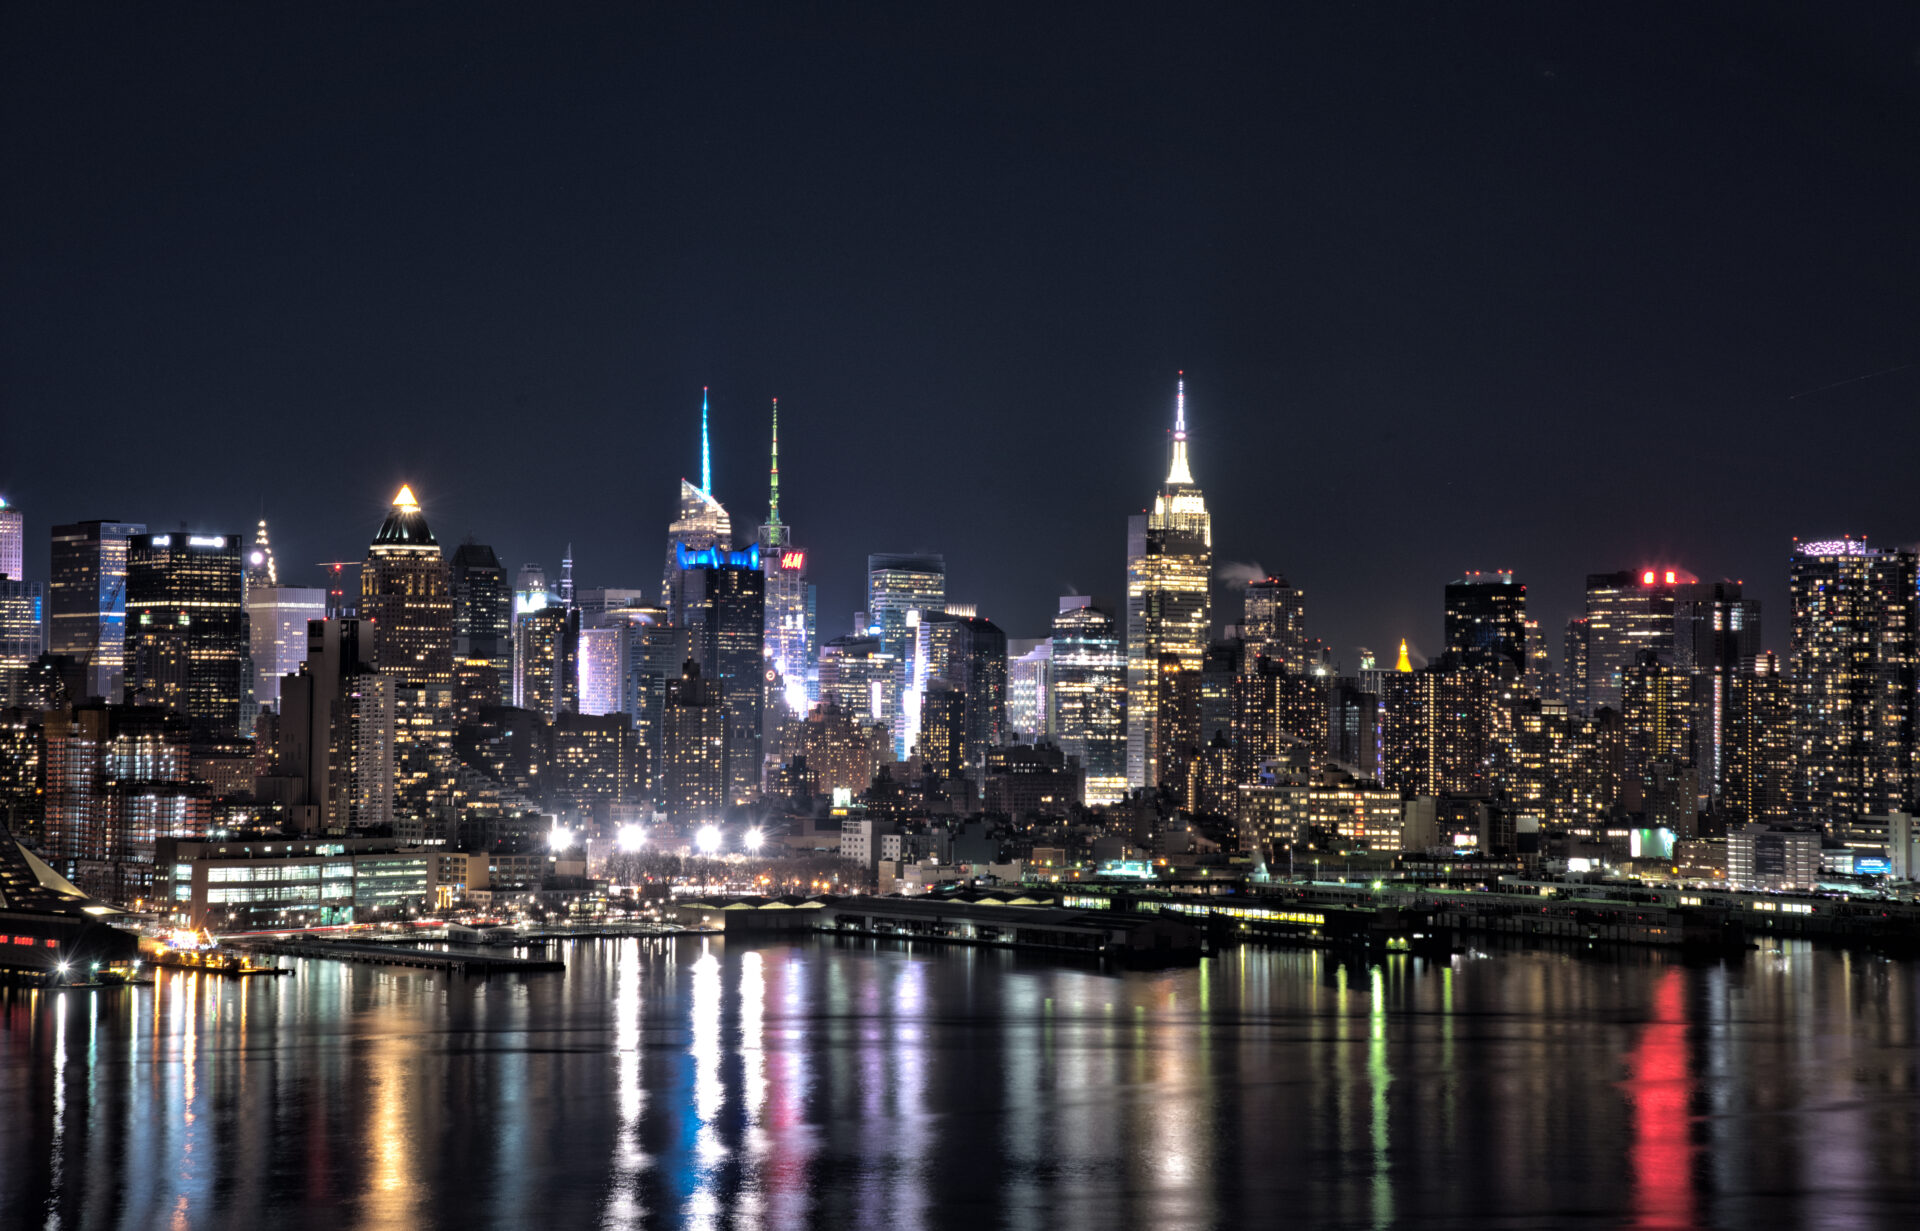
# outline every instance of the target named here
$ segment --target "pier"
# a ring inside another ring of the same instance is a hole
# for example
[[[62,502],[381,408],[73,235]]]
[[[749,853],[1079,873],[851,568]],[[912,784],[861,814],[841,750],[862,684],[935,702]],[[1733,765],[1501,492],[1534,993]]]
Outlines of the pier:
[[[256,952],[285,956],[348,961],[485,975],[497,973],[536,973],[565,971],[565,962],[550,958],[524,958],[505,954],[457,953],[373,942],[275,939],[237,942]]]

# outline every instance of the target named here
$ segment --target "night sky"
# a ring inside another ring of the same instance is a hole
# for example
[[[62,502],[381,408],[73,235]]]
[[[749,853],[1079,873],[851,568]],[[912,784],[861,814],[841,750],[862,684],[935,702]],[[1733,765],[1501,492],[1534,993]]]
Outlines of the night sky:
[[[7,5],[0,19],[0,493],[27,511],[30,576],[45,579],[49,524],[96,516],[238,533],[269,517],[287,581],[312,581],[315,561],[361,558],[397,485],[411,482],[443,544],[474,534],[512,567],[575,547],[580,585],[656,585],[678,478],[697,475],[700,388],[712,386],[715,490],[747,532],[764,517],[768,398],[782,401],[784,513],[814,557],[823,637],[839,634],[861,602],[868,551],[944,551],[955,601],[974,601],[1014,637],[1042,635],[1060,593],[1122,591],[1126,520],[1164,475],[1175,372],[1187,371],[1194,471],[1214,514],[1216,558],[1284,572],[1307,591],[1309,624],[1352,669],[1357,645],[1435,647],[1444,582],[1469,567],[1518,570],[1555,650],[1587,573],[1662,561],[1747,582],[1782,650],[1790,537],[1854,532],[1886,545],[1920,540],[1920,6],[1251,4],[1239,17],[1194,6],[786,6],[773,18],[726,20],[634,5]]]

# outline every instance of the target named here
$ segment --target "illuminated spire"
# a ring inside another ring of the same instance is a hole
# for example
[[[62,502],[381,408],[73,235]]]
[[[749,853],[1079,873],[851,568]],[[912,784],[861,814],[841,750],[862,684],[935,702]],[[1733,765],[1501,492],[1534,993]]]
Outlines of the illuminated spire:
[[[768,546],[780,546],[782,539],[782,525],[779,512],[778,420],[778,398],[773,398],[772,403],[772,439],[770,481],[770,498],[768,528]]]
[[[1194,482],[1187,459],[1187,434],[1184,416],[1184,374],[1182,370],[1177,386],[1176,405],[1176,420],[1173,434],[1172,457],[1167,483],[1171,485],[1193,486]]]
[[[562,569],[558,596],[562,607],[568,610],[573,609],[575,595],[573,573],[573,556],[571,543],[568,543],[562,563]]]
[[[249,584],[277,587],[277,569],[269,537],[267,522],[263,517],[257,523],[256,536],[248,558]]]
[[[418,512],[420,507],[418,502],[411,491],[410,486],[403,484],[394,498],[393,503],[394,507],[404,512]]]
[[[712,490],[710,456],[708,388],[703,386],[702,423],[702,490],[710,494]]]
[[[1402,639],[1395,671],[1402,673],[1409,673],[1413,672],[1407,641]]]

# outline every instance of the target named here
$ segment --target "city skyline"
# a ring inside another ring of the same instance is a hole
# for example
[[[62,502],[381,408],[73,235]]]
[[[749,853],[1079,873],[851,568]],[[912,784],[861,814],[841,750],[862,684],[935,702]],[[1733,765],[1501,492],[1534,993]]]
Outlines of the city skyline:
[[[311,584],[311,563],[351,556],[397,485],[411,481],[449,544],[473,534],[512,561],[556,561],[573,540],[584,578],[644,586],[660,511],[699,456],[690,400],[711,385],[714,486],[741,518],[758,518],[768,399],[783,399],[783,515],[817,553],[823,630],[856,607],[865,553],[943,551],[961,592],[1015,636],[1043,633],[1059,593],[1118,598],[1124,557],[1112,510],[1138,511],[1156,471],[1171,373],[1185,369],[1221,563],[1283,573],[1309,595],[1309,621],[1350,666],[1356,647],[1438,649],[1438,587],[1467,570],[1514,570],[1548,630],[1578,607],[1584,574],[1672,561],[1784,609],[1791,537],[1855,533],[1889,545],[1920,539],[1902,462],[1917,453],[1920,250],[1898,202],[1920,196],[1903,121],[1919,92],[1898,23],[1870,13],[1766,14],[1737,29],[1671,9],[1634,26],[1566,12],[1493,29],[1464,14],[1428,14],[1416,35],[1339,13],[1224,15],[1003,37],[959,23],[741,33],[691,17],[639,35],[615,14],[525,38],[532,15],[459,28],[398,12],[372,44],[336,30],[139,17],[83,33],[41,14],[8,14],[12,124],[0,139],[23,188],[0,207],[17,236],[0,356],[10,431],[0,489],[39,526],[106,517],[237,534],[265,513],[293,584]],[[313,423],[378,423],[378,447],[327,449]],[[504,71],[417,79],[414,65],[466,55]],[[1807,442],[1837,452],[1866,441],[1843,466],[1804,466]],[[28,536],[28,576],[47,576],[44,536]],[[72,423],[88,424],[95,448],[62,448]],[[1804,123],[1782,122],[1785,98],[1805,100]]]
[[[1909,1225],[1920,1202],[1920,412],[1920,6],[1415,4],[705,6],[346,3],[318,6],[0,5],[0,923],[0,1226],[980,1227],[1460,1227]]]
[[[1306,592],[1305,628],[1309,636],[1327,644],[1337,667],[1348,673],[1358,670],[1360,650],[1371,649],[1377,659],[1390,659],[1404,638],[1417,665],[1439,658],[1445,648],[1444,622],[1447,615],[1440,595],[1463,578],[1483,573],[1514,576],[1529,592],[1528,617],[1537,621],[1556,670],[1567,670],[1560,634],[1567,621],[1586,612],[1584,591],[1573,588],[1571,577],[1592,578],[1593,571],[1579,568],[1576,561],[1561,561],[1560,567],[1539,578],[1511,569],[1460,568],[1449,572],[1428,590],[1426,610],[1413,613],[1413,624],[1371,642],[1356,640],[1323,622],[1321,602],[1329,596],[1336,611],[1345,606],[1327,587],[1298,587]],[[1788,570],[1803,543],[1856,540],[1877,548],[1915,549],[1916,542],[1851,531],[1834,535],[1812,528],[1806,535],[1793,535],[1784,546],[1778,569],[1757,579],[1713,576],[1710,568],[1696,575],[1684,563],[1667,556],[1645,558],[1619,570],[1620,574],[1667,575],[1670,582],[1676,562],[1682,564],[1678,574],[1684,581],[1715,582],[1728,579],[1747,591],[1750,600],[1768,594],[1774,602],[1762,608],[1785,612]],[[1247,585],[1285,573],[1284,569],[1215,557],[1211,575],[1212,631],[1239,624]],[[1041,607],[1029,612],[1024,608],[996,622],[1026,637],[1043,634],[1051,625],[1058,598],[1086,597],[1116,610],[1124,608],[1126,591],[1124,561],[1116,576],[1091,587],[1077,587],[1049,596]],[[843,589],[844,576],[869,554],[855,546],[809,550],[805,555],[807,580],[829,595]],[[32,510],[9,498],[6,508],[21,526],[29,579],[34,577],[35,546],[43,560],[47,558],[50,527],[35,526]],[[1185,372],[1176,373],[1172,416],[1177,425],[1166,430],[1166,443],[1158,446],[1163,456],[1170,447],[1178,459],[1176,466],[1185,464],[1190,433],[1185,420]],[[819,625],[821,642],[852,632],[855,615],[867,609],[863,593],[842,609],[830,606],[826,599],[819,600]],[[636,561],[629,576],[627,570],[603,575],[588,571],[586,589],[632,587],[651,592],[645,576],[647,565]],[[711,388],[701,387],[699,407],[698,472],[703,481],[712,483],[708,404]],[[754,498],[746,490],[740,494],[742,525],[725,527],[731,542],[742,549],[765,537],[750,528],[760,519],[752,511]],[[688,477],[680,480],[680,512],[683,521],[689,499],[702,506],[718,508],[723,525],[727,524],[726,502]],[[270,522],[277,543],[306,542],[310,536],[300,534],[302,518],[258,518],[256,534],[265,532]],[[526,560],[525,553],[504,552],[500,543],[514,541],[514,535],[472,530],[448,543],[448,551],[468,540],[501,552],[504,559]],[[304,567],[291,558],[283,560],[288,580],[280,584],[322,586],[328,566],[317,563]],[[1783,621],[1766,624],[1761,649],[1784,655],[1788,649]],[[951,595],[952,601],[964,601],[982,591],[996,588],[990,575]],[[1540,602],[1541,592],[1572,591],[1563,612]],[[173,529],[192,533],[225,533],[241,539],[240,532],[182,522]],[[434,496],[428,495],[416,507],[437,523]],[[765,460],[757,475],[742,476],[739,486],[747,488],[751,477],[766,485],[768,477]],[[571,537],[558,549],[564,567],[572,565]],[[791,534],[795,524],[802,525],[802,537],[814,539],[802,523],[779,523],[782,535]],[[400,479],[402,492],[414,499],[414,481]],[[780,469],[774,468],[773,500],[778,501]],[[634,528],[633,540],[652,539],[644,529]],[[327,544],[353,555],[349,544]],[[392,512],[390,503],[382,503],[381,518]],[[777,429],[778,398],[771,399]],[[627,555],[646,555],[645,545]],[[1397,605],[1406,597],[1395,587]],[[933,549],[930,554],[945,555],[945,549]],[[822,572],[832,581],[820,583]]]

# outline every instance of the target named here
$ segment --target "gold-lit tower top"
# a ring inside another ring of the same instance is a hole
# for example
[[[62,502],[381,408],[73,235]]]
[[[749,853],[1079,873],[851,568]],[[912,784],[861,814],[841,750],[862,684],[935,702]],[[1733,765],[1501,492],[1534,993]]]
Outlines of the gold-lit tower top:
[[[1409,673],[1413,672],[1408,646],[1406,639],[1401,640],[1396,668],[1396,672]]]
[[[405,512],[418,512],[420,507],[409,485],[403,484],[394,498],[392,503],[395,508]]]

